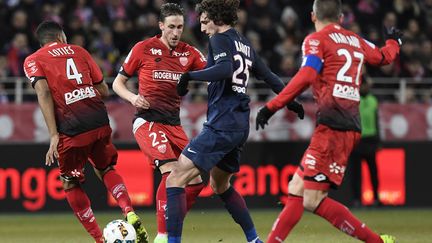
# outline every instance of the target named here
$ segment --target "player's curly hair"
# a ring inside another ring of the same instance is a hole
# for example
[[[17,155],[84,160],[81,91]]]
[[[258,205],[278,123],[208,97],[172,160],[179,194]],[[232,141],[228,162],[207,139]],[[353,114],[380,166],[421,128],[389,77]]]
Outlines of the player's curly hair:
[[[184,11],[182,7],[178,4],[174,3],[166,3],[162,5],[161,6],[160,14],[159,19],[159,21],[164,22],[165,18],[171,16],[178,16],[176,15],[184,16]]]
[[[237,11],[239,7],[240,1],[238,0],[204,0],[196,6],[196,10],[199,16],[203,13],[206,12],[209,19],[213,21],[217,25],[225,25],[223,24],[234,26],[238,19],[237,15]]]
[[[327,20],[333,22],[338,22],[340,17],[342,14],[342,5],[341,0],[315,0],[313,6],[313,10],[318,20],[323,21],[323,20]]]

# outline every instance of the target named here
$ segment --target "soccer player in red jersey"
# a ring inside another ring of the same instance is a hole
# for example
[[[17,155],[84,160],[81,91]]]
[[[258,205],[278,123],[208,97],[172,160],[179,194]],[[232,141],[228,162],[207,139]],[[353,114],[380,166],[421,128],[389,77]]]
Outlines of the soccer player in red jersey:
[[[161,8],[159,26],[161,30],[161,34],[137,43],[131,50],[113,84],[113,89],[119,96],[128,101],[137,109],[133,126],[134,135],[138,144],[154,168],[158,168],[162,175],[162,179],[159,185],[156,195],[156,205],[158,233],[154,242],[167,242],[167,235],[165,218],[166,200],[166,179],[174,167],[181,152],[188,143],[188,139],[181,125],[179,116],[181,99],[176,92],[176,85],[179,78],[184,72],[203,69],[206,65],[206,61],[204,57],[196,48],[180,41],[184,25],[183,10],[180,5],[173,3],[165,3]],[[203,187],[202,178],[198,176],[186,187],[187,201],[187,207],[190,208]],[[139,80],[139,87],[138,94],[131,92],[126,86],[126,82],[136,72]]]
[[[311,17],[315,25],[316,32],[306,37],[303,43],[303,60],[302,67],[280,94],[269,102],[258,113],[256,120],[256,128],[263,128],[271,116],[293,99],[309,86],[313,89],[314,96],[318,105],[317,124],[309,145],[302,159],[301,164],[289,184],[289,195],[283,210],[274,224],[267,241],[269,243],[282,242],[300,219],[304,209],[312,212],[328,221],[338,229],[353,237],[369,243],[394,242],[394,237],[387,235],[379,235],[370,230],[365,224],[360,221],[343,205],[327,196],[330,188],[339,186],[342,181],[346,167],[348,157],[354,146],[360,140],[360,127],[359,104],[360,98],[359,89],[363,63],[368,63],[372,65],[385,65],[391,63],[398,55],[400,47],[402,33],[394,28],[385,30],[386,46],[379,48],[352,32],[344,29],[339,24],[342,19],[341,0],[315,0]]]
[[[98,242],[103,242],[102,232],[97,223],[91,208],[89,197],[79,185],[85,180],[83,167],[88,159],[93,166],[96,174],[103,182],[108,190],[116,200],[128,222],[134,225],[137,232],[139,242],[148,242],[148,237],[139,217],[134,213],[128,193],[122,178],[113,167],[117,161],[117,152],[111,140],[111,131],[106,108],[101,98],[108,96],[108,87],[103,80],[102,72],[87,51],[79,46],[67,44],[66,37],[61,26],[53,21],[47,21],[40,24],[36,30],[36,35],[41,45],[40,49],[26,58],[24,64],[24,70],[32,85],[36,90],[38,101],[50,134],[50,146],[46,156],[46,165],[58,164],[60,168],[60,175],[67,200],[77,218],[92,237]]]

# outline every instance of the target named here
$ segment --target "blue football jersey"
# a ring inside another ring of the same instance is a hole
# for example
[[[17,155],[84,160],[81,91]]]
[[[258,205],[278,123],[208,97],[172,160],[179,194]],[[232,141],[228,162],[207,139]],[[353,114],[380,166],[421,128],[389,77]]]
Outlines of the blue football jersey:
[[[208,103],[207,120],[205,125],[221,131],[241,131],[249,129],[249,116],[250,112],[249,105],[250,99],[247,93],[247,88],[251,72],[257,79],[265,81],[275,93],[279,93],[285,86],[278,76],[273,73],[263,62],[258,56],[247,39],[232,28],[224,32],[216,34],[211,37],[209,43],[209,51],[207,63],[207,67],[203,70],[189,72],[192,80],[209,81],[208,92]]]
[[[244,130],[249,129],[249,118],[250,110],[249,105],[250,99],[246,92],[249,79],[250,72],[255,59],[255,52],[251,46],[250,42],[233,29],[231,29],[223,33],[216,34],[210,38],[209,45],[208,63],[207,66],[210,67],[220,62],[226,61],[231,63],[233,72],[231,77],[222,80],[210,82],[208,89],[208,103],[207,120],[205,124],[217,130],[232,131]]]

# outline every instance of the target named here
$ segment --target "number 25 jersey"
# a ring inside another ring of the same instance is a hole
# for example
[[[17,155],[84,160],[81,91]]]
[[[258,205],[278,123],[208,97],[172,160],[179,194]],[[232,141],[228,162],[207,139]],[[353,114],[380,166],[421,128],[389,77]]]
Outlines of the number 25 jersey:
[[[33,87],[39,79],[46,79],[54,102],[55,115],[58,132],[70,136],[72,136],[98,128],[109,124],[106,108],[99,93],[92,85],[103,82],[103,76],[100,69],[86,50],[79,46],[54,42],[47,44],[31,55],[26,58],[24,62],[24,70],[26,75],[30,80]]]

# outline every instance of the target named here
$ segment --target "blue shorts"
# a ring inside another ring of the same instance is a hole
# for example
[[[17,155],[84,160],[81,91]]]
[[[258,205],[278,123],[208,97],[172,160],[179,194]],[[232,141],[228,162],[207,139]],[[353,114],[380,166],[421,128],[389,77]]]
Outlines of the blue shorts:
[[[198,168],[208,172],[215,166],[229,173],[235,173],[239,171],[239,165],[242,148],[248,137],[249,130],[241,131],[218,131],[206,126],[205,126],[198,136],[192,139],[182,152],[187,157],[193,161],[194,165]]]

